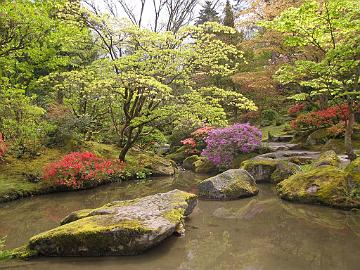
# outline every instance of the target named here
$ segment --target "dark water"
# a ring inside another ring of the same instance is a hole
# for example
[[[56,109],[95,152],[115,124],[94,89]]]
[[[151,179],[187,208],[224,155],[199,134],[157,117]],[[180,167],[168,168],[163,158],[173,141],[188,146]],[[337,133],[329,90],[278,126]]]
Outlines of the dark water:
[[[348,212],[322,207],[294,204],[281,201],[275,195],[272,185],[260,185],[260,194],[255,197],[231,202],[201,201],[187,222],[185,238],[172,237],[156,248],[140,256],[105,258],[45,258],[22,262],[15,261],[0,263],[0,269],[49,269],[53,270],[80,269],[96,269],[153,270],[157,269],[192,270],[210,269],[221,270],[226,269],[257,270],[360,270],[360,213]],[[183,171],[177,178],[160,178],[142,182],[110,185],[82,192],[55,194],[37,197],[0,205],[0,236],[7,235],[7,247],[12,248],[22,245],[33,235],[56,226],[62,218],[72,211],[80,209],[97,207],[114,200],[128,199],[170,190],[175,188],[195,192],[196,183],[206,177]]]

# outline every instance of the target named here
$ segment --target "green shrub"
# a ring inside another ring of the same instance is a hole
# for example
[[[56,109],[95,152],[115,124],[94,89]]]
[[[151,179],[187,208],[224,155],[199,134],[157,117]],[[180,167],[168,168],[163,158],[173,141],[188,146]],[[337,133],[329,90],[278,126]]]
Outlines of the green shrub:
[[[270,110],[263,110],[261,113],[261,126],[279,125],[280,125],[284,122],[283,121],[279,114],[274,110],[268,109]]]

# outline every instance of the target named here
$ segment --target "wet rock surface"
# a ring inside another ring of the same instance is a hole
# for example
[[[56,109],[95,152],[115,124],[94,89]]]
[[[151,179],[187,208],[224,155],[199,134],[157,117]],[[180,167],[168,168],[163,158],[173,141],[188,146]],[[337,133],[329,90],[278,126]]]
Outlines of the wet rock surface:
[[[198,190],[199,196],[206,199],[217,200],[230,200],[253,196],[258,194],[258,189],[256,186],[254,178],[246,171],[242,169],[231,169],[213,177],[207,179],[201,182],[198,186]]]
[[[99,256],[132,255],[141,253],[157,245],[167,238],[175,233],[183,234],[183,221],[185,217],[191,214],[197,203],[197,196],[193,194],[177,190],[173,190],[166,193],[161,193],[137,199],[125,201],[117,201],[107,204],[102,207],[95,209],[87,209],[74,212],[61,221],[62,225],[52,230],[42,233],[31,238],[26,249],[28,254],[35,254],[43,256]]]

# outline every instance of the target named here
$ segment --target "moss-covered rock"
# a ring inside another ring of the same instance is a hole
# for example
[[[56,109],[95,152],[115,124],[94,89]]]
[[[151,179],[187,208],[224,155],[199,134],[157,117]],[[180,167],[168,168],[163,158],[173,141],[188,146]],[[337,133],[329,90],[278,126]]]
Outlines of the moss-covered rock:
[[[207,179],[201,182],[198,186],[198,190],[199,196],[206,199],[221,200],[229,200],[247,197],[253,196],[258,194],[258,189],[256,186],[254,178],[246,171],[241,169],[231,169],[213,177]]]
[[[183,161],[183,166],[185,169],[193,171],[197,173],[210,173],[215,172],[218,170],[216,166],[210,161],[205,157],[201,156],[194,155],[187,158]]]
[[[324,129],[319,129],[313,132],[307,137],[306,142],[307,145],[317,145],[326,143],[326,142],[329,138],[331,134],[328,129],[329,128],[322,128]]]
[[[354,198],[356,198],[360,200],[360,158],[357,158],[357,159],[351,162],[345,169],[346,179],[349,186],[351,190],[351,192],[350,196]]]
[[[301,170],[299,166],[286,160],[266,159],[253,159],[242,162],[241,168],[249,172],[254,178],[258,182],[268,182],[277,183],[300,171]]]
[[[200,157],[194,164],[194,171],[197,173],[212,173],[217,171],[218,170],[216,166],[210,161],[205,157]]]
[[[131,255],[138,254],[158,244],[166,238],[175,233],[177,229],[181,227],[184,217],[190,215],[197,203],[196,195],[177,190],[174,190],[166,193],[161,193],[146,197],[128,201],[119,201],[108,204],[96,209],[90,209],[78,211],[71,214],[62,221],[62,225],[49,231],[42,233],[31,238],[28,245],[24,249],[29,254],[36,254],[40,256],[98,256]],[[19,251],[13,256],[22,257],[23,252]]]
[[[360,200],[353,198],[349,195],[351,193],[351,189],[348,185],[346,179],[346,173],[342,170],[334,166],[322,166],[320,167],[314,168],[309,171],[302,173],[298,173],[279,183],[276,188],[280,197],[287,200],[300,202],[304,203],[321,204],[345,209],[358,208],[360,207]]]
[[[314,167],[329,166],[327,165],[338,167],[340,164],[340,160],[336,153],[332,150],[331,150],[321,153],[321,154],[317,161],[314,162],[313,167]]]
[[[321,147],[321,151],[327,151],[332,150],[339,154],[345,153],[346,149],[344,142],[344,139],[330,139]]]
[[[198,155],[194,155],[189,157],[188,157],[184,160],[182,164],[185,169],[193,171],[195,170],[195,165],[194,163],[198,160],[199,160],[200,157]]]
[[[175,152],[171,153],[165,157],[172,160],[178,163],[180,163],[188,157],[190,156],[188,152],[187,154],[187,150],[186,146],[182,146],[182,147],[177,148]]]
[[[140,164],[151,173],[152,176],[169,176],[174,175],[177,171],[177,167],[175,163],[170,160],[157,155],[139,155],[138,159]]]

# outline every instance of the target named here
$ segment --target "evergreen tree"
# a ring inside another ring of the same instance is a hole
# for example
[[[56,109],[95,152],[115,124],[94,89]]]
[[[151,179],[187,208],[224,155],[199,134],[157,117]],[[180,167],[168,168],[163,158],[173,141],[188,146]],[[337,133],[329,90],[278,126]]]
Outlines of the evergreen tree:
[[[212,1],[205,1],[204,6],[203,4],[202,8],[199,13],[199,16],[196,22],[196,25],[198,25],[202,24],[206,22],[220,22],[220,19],[218,13],[215,8],[215,7],[212,3]]]
[[[231,5],[229,0],[227,0],[226,5],[224,11],[224,16],[223,25],[230,27],[235,28],[234,14],[232,5]]]

